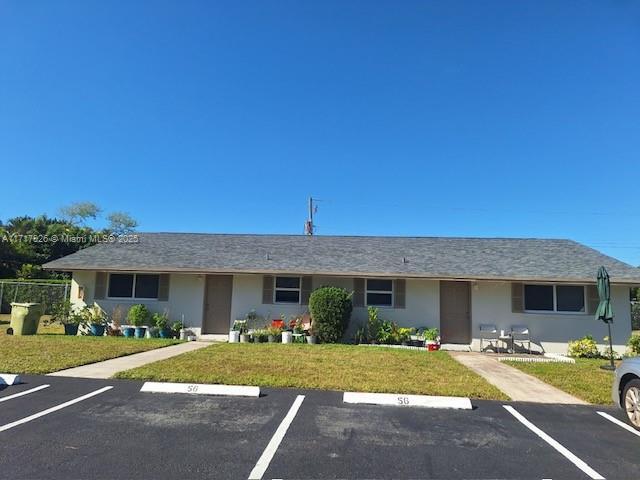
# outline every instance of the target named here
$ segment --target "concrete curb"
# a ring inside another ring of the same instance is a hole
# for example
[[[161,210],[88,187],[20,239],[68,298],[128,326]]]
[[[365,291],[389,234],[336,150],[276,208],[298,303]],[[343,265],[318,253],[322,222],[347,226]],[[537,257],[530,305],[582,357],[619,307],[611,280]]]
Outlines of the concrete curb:
[[[353,392],[343,392],[343,403],[360,404],[368,404],[405,407],[440,408],[445,409],[457,409],[470,410],[473,408],[469,398],[461,397],[438,396],[416,395],[392,394],[375,393]]]
[[[260,388],[256,386],[222,385],[218,384],[193,384],[179,383],[157,382],[147,382],[141,387],[140,392],[161,393],[173,393],[227,396],[260,397]]]
[[[21,379],[20,379],[19,375],[11,374],[0,373],[0,385],[15,385],[21,383]]]

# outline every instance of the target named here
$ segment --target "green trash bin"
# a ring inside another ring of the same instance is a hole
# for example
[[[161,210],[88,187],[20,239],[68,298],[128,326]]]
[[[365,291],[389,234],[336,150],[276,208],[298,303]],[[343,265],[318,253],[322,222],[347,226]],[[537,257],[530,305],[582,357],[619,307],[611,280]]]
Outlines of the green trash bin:
[[[35,335],[38,329],[40,317],[42,313],[41,306],[39,303],[11,303],[11,316],[10,327],[14,335],[22,336],[23,335]]]

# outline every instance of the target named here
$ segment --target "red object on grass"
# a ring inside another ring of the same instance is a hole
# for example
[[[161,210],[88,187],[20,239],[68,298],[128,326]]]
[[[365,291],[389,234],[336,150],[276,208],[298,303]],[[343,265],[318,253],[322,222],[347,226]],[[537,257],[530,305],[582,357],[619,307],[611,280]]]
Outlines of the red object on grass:
[[[428,344],[427,347],[428,347],[428,351],[436,351],[440,349],[440,345],[438,344]]]
[[[283,320],[279,319],[275,319],[271,321],[271,326],[277,328],[284,328],[285,324],[285,323]]]

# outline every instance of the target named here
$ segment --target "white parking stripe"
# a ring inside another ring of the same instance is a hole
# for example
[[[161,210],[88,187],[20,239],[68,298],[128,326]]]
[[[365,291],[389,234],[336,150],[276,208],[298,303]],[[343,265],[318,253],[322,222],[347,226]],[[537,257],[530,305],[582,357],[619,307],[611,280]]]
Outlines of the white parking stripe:
[[[543,431],[529,421],[511,406],[507,405],[502,406],[524,425],[570,461],[591,478],[595,480],[604,480],[604,477],[590,467],[583,461]]]
[[[638,436],[640,436],[640,431],[636,430],[632,427],[619,420],[612,416],[606,413],[601,411],[597,411],[598,414],[603,417],[615,424],[634,434]]]
[[[0,432],[8,430],[12,428],[31,421],[46,415],[62,409],[107,391],[113,388],[112,386],[107,386],[82,396],[55,406],[32,415],[8,424],[0,426]]]
[[[50,385],[46,384],[45,385],[41,385],[37,387],[4,397],[0,397],[0,403],[32,393],[50,387]]]
[[[275,454],[288,429],[296,415],[305,397],[304,395],[298,395],[287,414],[284,418],[268,444],[249,476],[247,480],[261,480],[264,474]]]

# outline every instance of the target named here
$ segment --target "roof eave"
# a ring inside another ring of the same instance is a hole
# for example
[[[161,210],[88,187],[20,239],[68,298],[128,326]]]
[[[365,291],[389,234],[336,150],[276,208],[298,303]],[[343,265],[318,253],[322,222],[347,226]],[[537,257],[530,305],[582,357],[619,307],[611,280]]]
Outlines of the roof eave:
[[[131,272],[177,273],[182,274],[248,274],[303,275],[348,277],[371,277],[421,279],[453,281],[480,281],[515,282],[571,283],[590,284],[596,283],[595,278],[562,277],[534,277],[512,276],[467,276],[435,274],[420,274],[404,272],[378,272],[346,271],[342,272],[313,270],[251,269],[205,269],[183,268],[149,267],[142,267],[134,268],[122,266],[114,266],[106,268],[102,266],[56,266],[51,264],[56,262],[49,262],[41,267],[46,270],[73,271]],[[611,283],[617,285],[627,285],[631,287],[640,286],[640,279],[617,279],[613,276]]]

